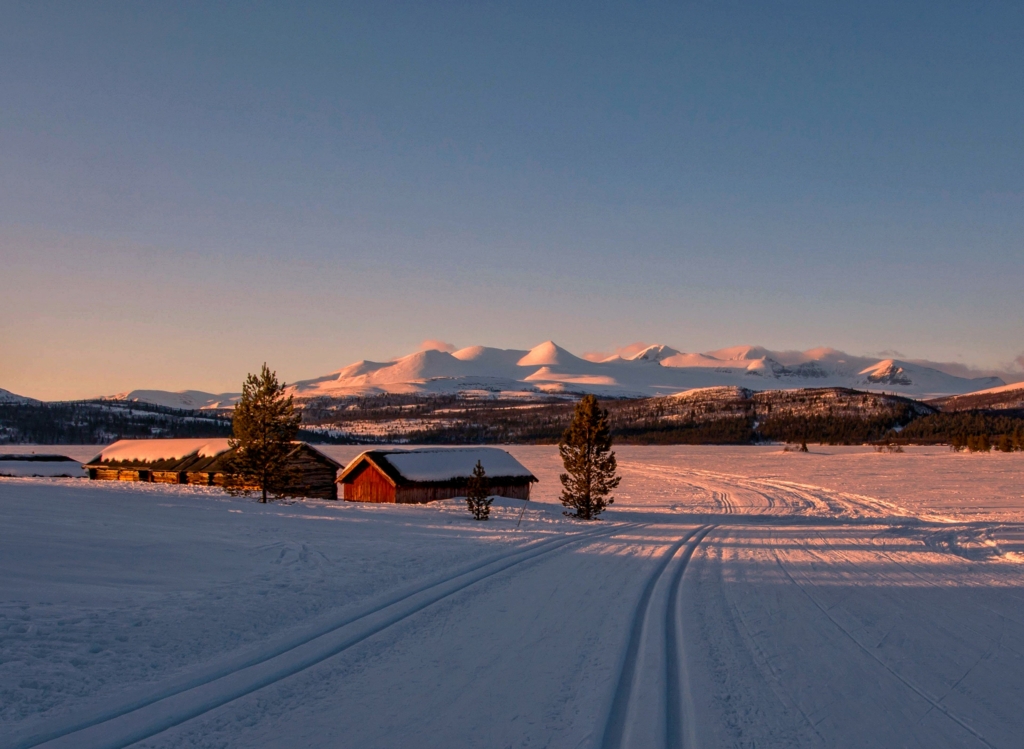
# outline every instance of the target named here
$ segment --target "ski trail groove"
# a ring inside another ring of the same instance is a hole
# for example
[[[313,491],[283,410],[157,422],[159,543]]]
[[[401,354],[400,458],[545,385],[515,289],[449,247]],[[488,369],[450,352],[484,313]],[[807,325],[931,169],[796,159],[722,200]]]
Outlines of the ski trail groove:
[[[635,609],[624,658],[600,746],[604,749],[620,749],[623,744],[632,692],[635,681],[643,630],[651,597],[656,584],[660,580],[669,564],[681,547],[708,526],[693,529],[675,543],[658,563],[654,571],[649,577]]]
[[[623,525],[537,542],[513,552],[492,557],[484,562],[400,596],[331,626],[255,656],[243,663],[104,713],[92,719],[47,734],[29,737],[11,749],[32,749],[36,747],[70,747],[74,749],[120,749],[157,734],[315,665],[347,649],[438,602],[481,581],[525,562],[533,560],[571,544],[617,534],[639,524]],[[129,724],[113,731],[119,735],[107,738],[99,731],[115,721]],[[341,630],[361,624],[361,630],[346,636]],[[285,659],[284,663],[272,664],[275,659]],[[337,642],[327,643],[334,634]]]
[[[682,556],[673,576],[668,596],[665,625],[666,653],[666,748],[671,749],[682,749],[688,743],[684,739],[684,729],[690,731],[692,736],[692,725],[688,725],[692,717],[692,709],[687,710],[688,695],[684,694],[682,675],[685,670],[684,657],[684,645],[679,620],[679,610],[683,602],[679,600],[681,582],[687,566],[697,547],[716,526],[707,526],[694,535]]]
[[[924,699],[935,709],[941,712],[973,736],[980,742],[991,749],[997,749],[984,736],[926,692],[911,681],[904,677],[894,669],[884,660],[865,646],[851,633],[794,578],[782,563],[776,544],[771,544],[777,565],[784,574],[808,599],[830,621],[860,650],[877,663],[900,682]]]

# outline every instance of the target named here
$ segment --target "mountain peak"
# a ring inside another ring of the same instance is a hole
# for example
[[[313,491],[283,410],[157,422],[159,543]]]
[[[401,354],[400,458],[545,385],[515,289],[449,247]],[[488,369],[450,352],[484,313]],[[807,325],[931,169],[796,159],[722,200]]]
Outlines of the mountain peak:
[[[0,388],[0,403],[7,404],[30,404],[39,403],[38,400],[18,395],[7,390]]]
[[[710,352],[706,355],[717,359],[734,361],[737,360],[752,360],[763,359],[770,356],[771,352],[765,348],[760,346],[735,346]]]
[[[680,354],[681,352],[663,344],[656,344],[648,347],[627,359],[634,361],[646,361],[659,362],[663,360]]]
[[[548,340],[534,347],[516,363],[520,366],[541,366],[564,365],[582,360],[556,344],[552,341]]]

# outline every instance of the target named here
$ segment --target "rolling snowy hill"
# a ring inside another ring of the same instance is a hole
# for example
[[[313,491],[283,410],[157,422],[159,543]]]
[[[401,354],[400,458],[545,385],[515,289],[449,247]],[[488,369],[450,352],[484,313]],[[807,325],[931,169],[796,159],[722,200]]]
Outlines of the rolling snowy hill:
[[[7,390],[0,388],[0,404],[15,405],[30,404],[39,403],[37,400],[15,394]]]
[[[150,403],[156,405],[185,410],[219,409],[232,408],[240,397],[238,393],[213,394],[194,390],[173,391],[151,390],[134,390],[109,397],[109,400]]]

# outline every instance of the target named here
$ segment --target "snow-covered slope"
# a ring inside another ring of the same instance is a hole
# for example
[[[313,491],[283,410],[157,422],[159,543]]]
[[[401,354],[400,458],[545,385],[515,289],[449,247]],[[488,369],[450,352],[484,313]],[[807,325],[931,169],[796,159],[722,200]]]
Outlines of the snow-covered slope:
[[[37,400],[15,394],[7,390],[0,388],[0,404],[20,404],[39,403]]]
[[[931,401],[931,405],[946,411],[953,411],[982,409],[994,411],[1017,411],[1024,410],[1024,381],[981,390],[970,393],[939,398]]]
[[[729,386],[758,390],[792,389],[814,387],[846,387],[926,398],[964,394],[1004,385],[995,377],[969,379],[951,375],[930,367],[901,360],[854,356],[827,347],[803,351],[773,351],[757,346],[741,346],[700,353],[687,353],[662,345],[653,345],[628,358],[616,356],[597,362],[579,357],[551,341],[545,341],[529,351],[473,346],[450,353],[436,350],[420,351],[388,362],[360,361],[323,376],[290,384],[289,391],[300,401],[321,397],[336,398],[384,393],[427,394],[457,393],[530,397],[546,394],[585,393],[617,397],[632,397],[671,394],[695,388]],[[188,409],[231,408],[240,396],[234,393],[213,394],[196,391],[171,392],[151,390],[137,390],[114,397]]]
[[[193,390],[185,390],[176,392],[157,390],[134,390],[109,397],[109,399],[130,402],[143,402],[173,408],[191,410],[232,408],[240,397],[240,393],[227,393],[215,394]]]
[[[974,392],[975,395],[981,395],[998,394],[1019,391],[1024,391],[1024,381],[1003,385],[982,390]]]

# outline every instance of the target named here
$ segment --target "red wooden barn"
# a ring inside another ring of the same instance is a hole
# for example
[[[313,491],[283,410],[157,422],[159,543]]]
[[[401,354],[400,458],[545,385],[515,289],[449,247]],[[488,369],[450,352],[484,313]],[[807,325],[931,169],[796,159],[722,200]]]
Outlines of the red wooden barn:
[[[490,495],[529,500],[530,485],[538,480],[520,463],[506,451],[496,448],[424,448],[405,450],[373,450],[362,453],[348,465],[336,481],[342,485],[343,499],[351,501],[388,503],[423,503],[436,500],[465,496],[468,481],[478,461],[483,465],[490,483]]]

